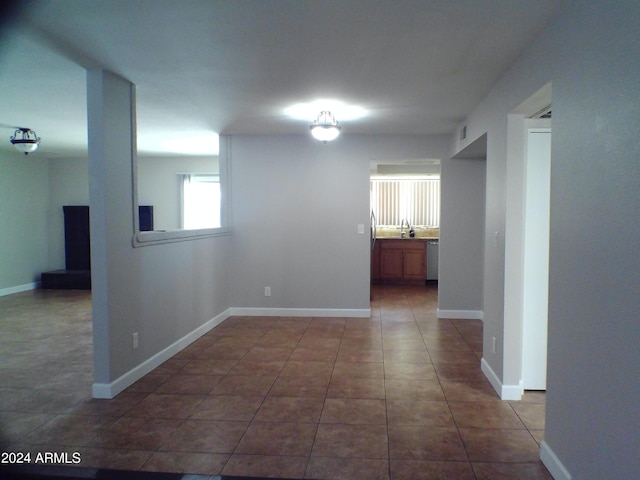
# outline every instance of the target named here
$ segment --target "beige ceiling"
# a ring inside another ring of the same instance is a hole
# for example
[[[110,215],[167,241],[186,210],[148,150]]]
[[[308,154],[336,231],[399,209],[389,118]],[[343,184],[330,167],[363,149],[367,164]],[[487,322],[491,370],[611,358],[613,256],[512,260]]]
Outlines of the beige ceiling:
[[[30,127],[43,139],[38,155],[49,157],[86,154],[86,68],[106,68],[136,83],[140,153],[161,153],[163,140],[213,134],[306,134],[313,118],[293,119],[284,112],[291,105],[321,99],[332,99],[364,108],[366,115],[359,119],[340,119],[345,134],[450,134],[565,2],[555,0],[316,0],[43,0],[17,3],[25,6],[5,18],[0,39],[0,140],[0,150],[11,149],[9,139],[14,127]]]

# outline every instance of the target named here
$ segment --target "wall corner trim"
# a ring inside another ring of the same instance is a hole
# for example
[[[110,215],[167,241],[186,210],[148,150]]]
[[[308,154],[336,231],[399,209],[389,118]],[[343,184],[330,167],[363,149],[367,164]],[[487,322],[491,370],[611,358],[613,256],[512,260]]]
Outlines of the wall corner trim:
[[[559,459],[548,444],[543,440],[541,444],[540,453],[540,459],[547,468],[555,480],[571,480],[572,476]]]
[[[482,320],[484,319],[484,315],[483,311],[479,310],[443,310],[438,308],[436,312],[438,318],[461,319],[477,319]]]
[[[481,364],[481,370],[490,382],[495,391],[496,391],[502,400],[521,400],[524,392],[522,384],[514,385],[506,385],[502,383],[502,381],[494,371],[486,360],[482,357]]]
[[[92,394],[93,398],[111,399],[138,380],[209,331],[231,316],[230,309],[228,309],[218,315],[159,352],[138,365],[110,383],[94,383],[92,389]]]

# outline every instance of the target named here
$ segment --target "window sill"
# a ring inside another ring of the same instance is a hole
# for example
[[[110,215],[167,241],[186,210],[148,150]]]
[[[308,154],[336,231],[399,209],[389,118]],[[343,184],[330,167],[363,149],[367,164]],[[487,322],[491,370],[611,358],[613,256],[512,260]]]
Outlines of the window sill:
[[[134,248],[161,244],[195,240],[212,237],[229,235],[232,231],[227,227],[221,228],[200,229],[190,230],[153,231],[136,232],[133,237],[132,244]]]

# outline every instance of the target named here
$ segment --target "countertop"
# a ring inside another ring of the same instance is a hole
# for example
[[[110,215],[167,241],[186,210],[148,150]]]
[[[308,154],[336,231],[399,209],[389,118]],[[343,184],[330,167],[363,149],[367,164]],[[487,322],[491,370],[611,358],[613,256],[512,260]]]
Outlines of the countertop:
[[[381,241],[386,240],[403,240],[418,241],[423,240],[421,241],[439,240],[439,237],[409,237],[409,236],[402,238],[403,237],[391,236],[383,236],[381,237],[376,237],[376,241],[381,240]]]
[[[381,240],[389,239],[418,240],[439,240],[439,227],[423,226],[419,225],[410,227],[415,231],[415,237],[410,237],[408,229],[402,229],[398,226],[379,225],[376,229],[376,239]],[[406,231],[406,235],[403,239],[400,233],[404,230]]]

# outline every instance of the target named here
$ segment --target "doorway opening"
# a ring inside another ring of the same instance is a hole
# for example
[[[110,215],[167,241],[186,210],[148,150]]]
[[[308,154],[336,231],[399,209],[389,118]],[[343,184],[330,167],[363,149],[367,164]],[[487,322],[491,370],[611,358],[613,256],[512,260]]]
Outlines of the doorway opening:
[[[509,240],[505,245],[504,345],[502,399],[520,399],[525,390],[546,390],[547,331],[549,252],[551,137],[551,84],[548,84],[520,105],[508,118],[509,126],[507,180],[507,207],[505,237]]]
[[[437,250],[439,238],[440,198],[440,159],[425,159],[372,164],[370,175],[371,245],[371,268],[370,279],[372,300],[374,290],[373,285],[405,285],[424,286],[428,284],[437,284]]]

